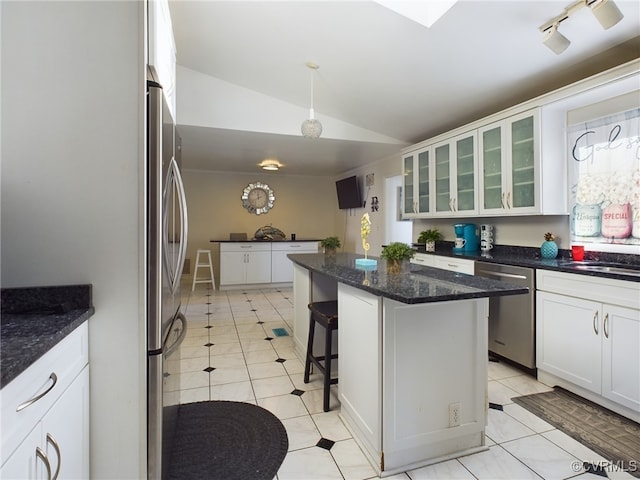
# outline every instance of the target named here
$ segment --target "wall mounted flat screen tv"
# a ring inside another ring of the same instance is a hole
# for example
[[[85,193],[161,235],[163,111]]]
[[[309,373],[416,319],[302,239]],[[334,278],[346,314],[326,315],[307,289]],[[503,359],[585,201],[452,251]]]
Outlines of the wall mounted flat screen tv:
[[[362,208],[362,201],[359,183],[356,176],[352,176],[350,177],[336,181],[336,186],[339,209]]]

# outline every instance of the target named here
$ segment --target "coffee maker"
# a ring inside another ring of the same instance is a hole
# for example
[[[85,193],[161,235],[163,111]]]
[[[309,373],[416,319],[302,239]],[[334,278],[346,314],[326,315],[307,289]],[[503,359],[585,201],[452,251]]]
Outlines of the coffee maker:
[[[479,236],[477,230],[477,226],[474,224],[468,224],[461,223],[453,225],[455,234],[455,238],[453,251],[456,253],[475,252],[479,249]]]

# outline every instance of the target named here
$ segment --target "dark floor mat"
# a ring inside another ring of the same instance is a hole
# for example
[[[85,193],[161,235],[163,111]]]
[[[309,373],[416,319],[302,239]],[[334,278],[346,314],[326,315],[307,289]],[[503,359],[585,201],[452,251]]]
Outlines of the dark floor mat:
[[[515,397],[512,400],[576,440],[635,477],[640,479],[640,424],[563,389],[556,387],[553,391],[537,394]]]
[[[175,435],[170,458],[169,479],[174,480],[204,479],[217,480],[273,480],[286,455],[288,447],[288,438],[285,428],[277,417],[264,408],[248,403],[224,401],[207,401],[180,405]]]

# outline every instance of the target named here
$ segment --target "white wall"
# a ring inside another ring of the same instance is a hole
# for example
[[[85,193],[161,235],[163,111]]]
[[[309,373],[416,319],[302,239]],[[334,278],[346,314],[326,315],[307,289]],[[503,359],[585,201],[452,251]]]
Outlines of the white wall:
[[[185,277],[191,278],[194,267],[197,249],[212,249],[215,274],[219,281],[219,245],[210,240],[229,240],[229,233],[245,233],[250,240],[259,228],[269,224],[283,231],[289,240],[291,233],[296,233],[297,239],[319,239],[339,234],[335,229],[334,218],[338,211],[335,183],[331,177],[309,176],[295,176],[278,173],[242,173],[184,170],[182,174],[186,193],[189,219],[189,234],[187,250],[190,270],[185,272]],[[259,215],[249,213],[242,205],[241,196],[243,190],[249,183],[259,182],[267,183],[275,194],[274,206],[268,213]]]
[[[46,2],[2,2],[2,80],[1,279],[3,287],[92,283],[96,313],[90,320],[91,428],[91,478],[143,478],[146,466],[146,396],[142,274],[143,245],[141,211],[144,108],[143,1],[101,2]]]
[[[340,210],[336,218],[336,230],[343,241],[343,251],[364,254],[360,232],[361,219],[364,213],[368,213],[371,221],[371,233],[366,241],[370,244],[369,256],[379,256],[383,245],[387,240],[387,233],[386,217],[387,208],[393,208],[393,201],[388,200],[386,194],[386,179],[397,176],[401,172],[400,153],[396,156],[392,156],[378,162],[347,172],[338,178],[344,178],[355,174],[362,182],[363,190],[362,195],[366,200],[365,208],[345,210]],[[375,212],[371,210],[371,199],[374,195],[378,197],[379,203],[379,209]],[[370,187],[365,186],[365,179],[367,174],[374,174],[374,185]]]

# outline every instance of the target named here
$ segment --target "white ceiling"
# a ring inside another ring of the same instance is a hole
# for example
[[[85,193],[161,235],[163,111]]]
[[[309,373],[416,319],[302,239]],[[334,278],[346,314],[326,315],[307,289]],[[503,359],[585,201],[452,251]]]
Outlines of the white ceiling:
[[[265,158],[278,158],[287,174],[336,175],[397,153],[404,145],[415,143],[620,63],[640,57],[640,2],[636,0],[616,0],[625,17],[619,24],[605,31],[585,7],[560,24],[560,31],[573,42],[565,52],[557,56],[543,45],[538,27],[562,12],[571,3],[566,0],[519,1],[460,0],[429,29],[371,1],[214,1],[170,0],[178,65],[277,100],[274,104],[297,107],[301,113],[284,128],[213,128],[181,123],[180,78],[178,74],[177,119],[183,142],[183,168],[258,172],[256,164]],[[326,131],[319,140],[302,139],[298,128],[309,112],[310,72],[304,64],[310,60],[320,66],[315,77],[315,110]],[[337,120],[395,140],[374,143],[340,138],[327,127]]]

